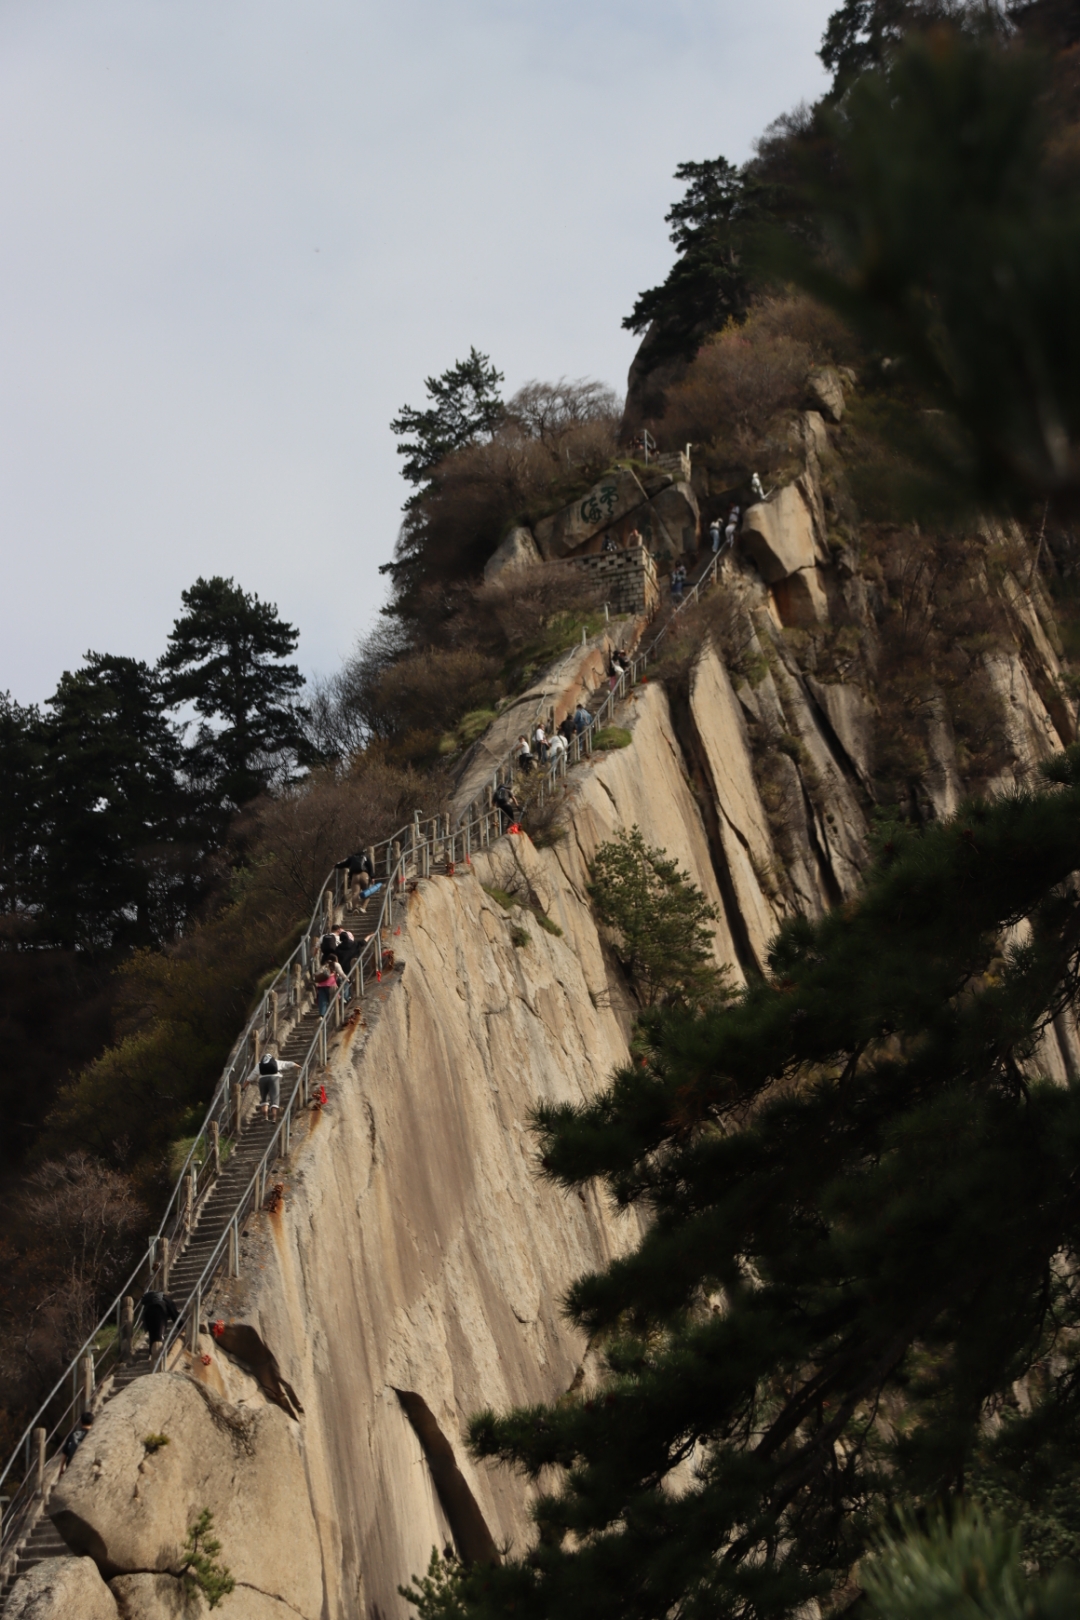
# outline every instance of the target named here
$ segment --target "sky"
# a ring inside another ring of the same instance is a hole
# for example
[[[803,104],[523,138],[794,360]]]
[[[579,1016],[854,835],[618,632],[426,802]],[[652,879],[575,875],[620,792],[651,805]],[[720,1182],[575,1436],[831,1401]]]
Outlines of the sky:
[[[3,593],[0,686],[22,703],[41,702],[89,650],[157,660],[187,588],[199,575],[230,575],[300,628],[298,661],[306,674],[330,674],[372,624],[387,593],[377,566],[391,555],[406,491],[388,422],[403,404],[425,404],[423,381],[478,347],[504,372],[507,396],[529,378],[595,377],[622,392],[637,340],[619,326],[638,292],[664,279],[673,257],[662,216],[681,190],[671,177],[678,162],[722,155],[740,162],[768,122],[826,87],[816,53],[832,0],[184,0],[5,0],[0,12],[0,517]]]

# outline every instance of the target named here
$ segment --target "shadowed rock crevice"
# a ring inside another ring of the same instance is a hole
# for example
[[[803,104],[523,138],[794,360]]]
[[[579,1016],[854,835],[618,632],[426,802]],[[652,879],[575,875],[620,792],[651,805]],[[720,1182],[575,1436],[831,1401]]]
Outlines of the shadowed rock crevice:
[[[413,1391],[394,1390],[419,1440],[429,1466],[438,1497],[451,1529],[459,1556],[464,1564],[500,1562],[498,1550],[469,1485],[457,1465],[453,1450],[424,1399]]]

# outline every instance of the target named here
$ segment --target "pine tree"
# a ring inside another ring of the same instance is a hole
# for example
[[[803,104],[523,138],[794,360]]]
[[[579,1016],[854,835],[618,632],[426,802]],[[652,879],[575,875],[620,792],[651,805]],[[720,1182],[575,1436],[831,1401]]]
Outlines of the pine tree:
[[[656,325],[649,347],[652,365],[673,357],[692,358],[703,339],[730,320],[744,318],[749,302],[751,284],[746,255],[747,233],[770,215],[774,189],[760,180],[750,168],[738,169],[722,156],[717,159],[679,164],[674,177],[687,185],[685,195],[671,207],[664,220],[673,227],[669,236],[677,250],[677,260],[663,283],[640,294],[622,326],[636,334]]]
[[[170,707],[190,704],[204,720],[186,757],[187,769],[213,802],[230,810],[252,800],[297,759],[307,763],[311,754],[303,732],[307,713],[294,699],[305,682],[296,664],[282,662],[296,647],[300,632],[279,618],[276,607],[244,592],[232,579],[200,578],[181,595],[186,613],[176,620],[160,665]],[[205,722],[210,720],[222,722],[216,730]]]
[[[1049,126],[1046,64],[1036,54],[1000,44],[991,33],[941,29],[909,38],[886,71],[864,72],[831,115],[836,159],[808,192],[829,243],[829,256],[797,269],[807,285],[861,331],[869,346],[920,386],[921,404],[945,413],[934,441],[940,466],[981,500],[1002,506],[1050,497],[1074,503],[1080,493],[1080,323],[1076,319],[1075,267],[1080,255],[1080,208],[1074,131]],[[788,268],[798,267],[785,240]]]
[[[0,695],[0,775],[5,785],[0,801],[0,911],[5,914],[14,938],[21,923],[28,919],[36,898],[35,879],[41,832],[41,777],[45,746],[44,722],[36,706],[20,706],[7,692]]]
[[[438,377],[426,378],[425,388],[431,403],[425,410],[404,405],[390,424],[392,432],[403,440],[396,452],[406,458],[401,473],[414,488],[405,509],[417,507],[437,465],[454,451],[473,441],[479,434],[491,434],[506,415],[499,388],[504,376],[491,364],[490,357],[471,347],[467,360],[457,362]]]
[[[621,830],[616,839],[600,846],[590,867],[589,893],[598,919],[612,932],[618,957],[642,1006],[699,1001],[719,992],[721,977],[713,959],[711,924],[720,914],[664,850],[648,847],[637,825],[628,832]]]
[[[192,896],[193,869],[197,854],[189,825],[190,803],[180,778],[181,751],[179,730],[167,719],[161,680],[144,662],[90,652],[80,670],[65,673],[45,708],[50,712],[36,732],[33,781],[38,808],[28,830],[34,846],[31,897],[47,939],[57,944],[101,953],[164,942],[174,936]]]
[[[767,976],[726,1006],[645,1014],[641,1057],[594,1104],[543,1107],[537,1117],[547,1174],[568,1189],[596,1177],[619,1205],[638,1205],[651,1218],[637,1251],[576,1282],[566,1299],[570,1318],[605,1351],[611,1376],[598,1393],[473,1420],[474,1454],[510,1463],[538,1484],[539,1544],[496,1569],[464,1573],[451,1598],[474,1620],[513,1613],[517,1620],[645,1620],[780,1616],[839,1587],[888,1507],[947,1499],[977,1470],[994,1471],[984,1415],[1008,1410],[1014,1384],[1038,1365],[1032,1418],[1045,1437],[1076,1421],[1080,1374],[1073,1347],[1080,1320],[1080,1090],[1043,1079],[1039,1040],[1080,990],[1080,747],[1048,766],[1054,786],[965,806],[954,822],[892,833],[860,897],[817,922],[794,920],[778,935]]]

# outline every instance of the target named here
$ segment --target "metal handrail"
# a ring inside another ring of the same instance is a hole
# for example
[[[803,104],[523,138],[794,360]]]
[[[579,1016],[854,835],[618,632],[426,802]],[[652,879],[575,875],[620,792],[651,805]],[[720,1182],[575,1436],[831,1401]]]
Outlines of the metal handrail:
[[[122,1351],[120,1324],[124,1299],[134,1294],[141,1276],[152,1276],[155,1250],[166,1232],[169,1213],[181,1193],[185,1176],[194,1176],[201,1161],[194,1159],[200,1142],[210,1142],[213,1124],[220,1126],[220,1100],[231,1103],[230,1088],[240,1056],[247,1067],[247,1048],[255,1031],[266,1029],[266,1011],[275,988],[298,960],[305,966],[312,965],[319,938],[331,922],[344,885],[335,868],[329,875],[305,935],[270,985],[233,1049],[198,1137],[194,1142],[161,1225],[147,1252],[25,1429],[0,1476],[1,1489],[25,1452],[24,1477],[5,1507],[0,1533],[0,1571],[31,1522],[30,1508],[44,1496],[42,1470],[31,1468],[31,1445],[36,1430],[70,1377],[74,1390],[39,1446],[47,1471],[56,1466],[57,1453],[47,1456],[85,1403],[85,1388],[79,1381],[89,1379],[91,1392],[102,1385]],[[462,859],[469,861],[474,833],[482,846],[498,828],[498,814],[490,809],[453,832],[446,816],[421,819],[419,813],[393,837],[371,848],[385,854],[385,888],[372,932],[319,1021],[287,1105],[257,1166],[194,1289],[188,1295],[180,1322],[197,1320],[201,1298],[221,1265],[229,1235],[247,1215],[256,1182],[276,1156],[284,1132],[287,1140],[300,1095],[306,1101],[310,1068],[320,1048],[325,1058],[328,1028],[340,1024],[347,982],[362,997],[366,984],[381,980],[384,955],[383,937],[393,921],[393,907],[411,867],[426,877],[439,845],[451,867],[460,849]],[[193,1191],[179,1217],[189,1239],[216,1175],[197,1200]],[[163,1366],[180,1324],[172,1328],[156,1366]],[[116,1313],[117,1334],[104,1345],[98,1343]],[[240,1135],[241,1120],[227,1120],[225,1137]],[[142,1311],[135,1311],[132,1342],[138,1337]],[[293,1005],[299,1019],[305,993]]]
[[[240,1135],[241,1120],[232,1118],[231,1093],[238,1067],[246,1073],[250,1055],[277,1026],[277,997],[284,982],[298,1022],[306,995],[295,983],[294,968],[308,969],[313,964],[319,938],[331,924],[345,884],[335,866],[328,875],[305,932],[263,994],[230,1053],[199,1130],[184,1161],[160,1223],[144,1255],[27,1425],[0,1475],[0,1491],[25,1453],[24,1477],[4,1509],[0,1533],[0,1570],[4,1566],[29,1500],[35,1499],[43,1481],[32,1471],[30,1452],[33,1435],[70,1378],[73,1395],[44,1437],[46,1455],[83,1405],[87,1376],[92,1390],[103,1385],[120,1353],[123,1301],[135,1293],[142,1275],[149,1281],[163,1239],[189,1238],[217,1174],[201,1187],[202,1167],[215,1162],[211,1144]],[[360,996],[364,993],[365,967],[376,961],[375,977],[380,978],[386,920],[409,866],[415,864],[426,874],[433,849],[441,841],[451,863],[460,844],[463,859],[469,860],[474,832],[481,846],[498,834],[502,823],[487,794],[502,780],[514,781],[512,752],[482,797],[473,800],[455,831],[443,816],[421,820],[419,813],[394,835],[369,848],[376,871],[383,864],[386,888],[373,932],[348,974]],[[197,1322],[201,1298],[221,1267],[229,1236],[246,1216],[260,1176],[263,1184],[284,1133],[287,1138],[299,1096],[305,1101],[312,1059],[325,1042],[329,1018],[339,1022],[345,987],[341,985],[320,1020],[285,1109],[255,1171],[189,1298],[182,1319]],[[576,734],[569,750],[550,766],[541,783],[554,787],[561,775],[592,752],[592,735],[628,691],[643,679],[650,659],[677,616],[714,582],[721,558],[717,554],[647,647],[618,678],[584,730]],[[173,1326],[156,1365],[163,1366],[182,1323]],[[133,1337],[137,1337],[142,1315],[136,1308]],[[116,1319],[116,1335],[99,1343]],[[56,1464],[56,1452],[45,1466]]]
[[[650,659],[680,613],[696,601],[715,583],[723,555],[721,551],[715,553],[693,586],[669,615],[647,648],[630,659],[630,669],[621,674],[591,718],[589,726],[576,733],[566,752],[562,752],[541,779],[538,803],[543,805],[546,786],[552,789],[571,766],[580,762],[581,758],[591,756],[593,732],[600,728],[605,716],[612,718],[616,703],[625,697],[629,689],[642,681]],[[474,799],[463,813],[466,818],[477,815],[488,797],[502,782],[512,786],[515,780],[514,761],[517,755],[511,750],[504,765],[495,770],[482,798]]]

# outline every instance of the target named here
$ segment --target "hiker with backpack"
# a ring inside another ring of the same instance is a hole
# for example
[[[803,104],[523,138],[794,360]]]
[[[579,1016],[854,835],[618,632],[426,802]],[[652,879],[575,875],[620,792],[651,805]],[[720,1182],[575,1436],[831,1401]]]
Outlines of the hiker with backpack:
[[[76,1451],[88,1434],[94,1422],[94,1417],[92,1412],[88,1410],[82,1413],[78,1424],[64,1442],[62,1449],[62,1460],[59,1472],[63,1474],[72,1461]]]
[[[319,1017],[324,1017],[329,1009],[333,997],[339,985],[344,980],[336,954],[331,953],[325,957],[322,966],[316,971],[315,984]]]
[[[349,884],[349,901],[354,904],[374,880],[374,868],[370,856],[364,851],[359,851],[350,855],[343,861],[336,864],[335,869],[347,872]]]
[[[150,1359],[154,1360],[161,1351],[168,1326],[179,1319],[179,1310],[171,1297],[157,1288],[149,1287],[144,1291],[141,1302],[143,1322],[148,1337]]]
[[[281,1076],[286,1071],[300,1067],[295,1061],[282,1059],[268,1051],[260,1058],[249,1079],[258,1079],[261,1109],[264,1119],[272,1115],[272,1122],[275,1122],[280,1111],[280,1088]]]
[[[509,826],[515,824],[522,808],[511,788],[505,783],[501,783],[496,788],[493,795],[493,803],[500,812],[502,829],[505,834]]]

